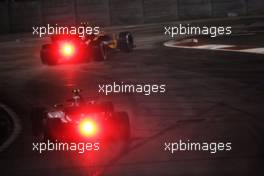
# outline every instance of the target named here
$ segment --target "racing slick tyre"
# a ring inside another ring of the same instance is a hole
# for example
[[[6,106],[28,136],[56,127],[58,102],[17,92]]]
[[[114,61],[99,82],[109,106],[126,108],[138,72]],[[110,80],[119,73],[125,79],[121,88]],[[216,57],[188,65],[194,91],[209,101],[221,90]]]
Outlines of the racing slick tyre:
[[[113,117],[116,124],[115,129],[117,134],[116,135],[119,139],[127,142],[128,141],[129,141],[131,135],[130,132],[130,124],[128,114],[125,112],[115,112],[114,114],[113,112]]]
[[[44,134],[44,127],[43,120],[45,117],[45,113],[44,115],[45,109],[45,108],[40,107],[36,107],[32,109],[30,116],[32,124],[32,132],[34,137],[37,138],[42,138]]]
[[[104,41],[98,41],[93,50],[93,56],[95,61],[103,61],[108,59],[107,46],[102,42]]]
[[[131,52],[133,50],[134,46],[134,41],[133,36],[131,32],[127,32],[128,31],[124,32],[120,32],[119,34],[118,43],[118,47],[121,51],[126,52]]]
[[[56,129],[56,126],[57,128],[59,123],[60,125],[60,120],[56,120],[52,122],[52,126],[49,124],[51,123],[46,121],[44,130],[43,131],[43,140],[46,141],[50,141],[55,142],[56,140],[52,132],[52,128],[53,130]]]
[[[113,103],[109,101],[104,101],[106,102],[102,102],[102,107],[105,112],[112,113],[114,112],[114,107]]]
[[[48,65],[55,65],[57,64],[57,60],[51,57],[53,56],[51,54],[52,48],[51,44],[43,44],[41,50],[40,55],[42,63]]]

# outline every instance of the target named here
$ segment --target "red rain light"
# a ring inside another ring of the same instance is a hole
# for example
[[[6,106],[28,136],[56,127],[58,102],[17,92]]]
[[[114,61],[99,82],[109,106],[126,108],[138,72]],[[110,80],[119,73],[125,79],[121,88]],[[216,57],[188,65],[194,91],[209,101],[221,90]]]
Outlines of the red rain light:
[[[84,119],[80,122],[79,127],[80,129],[80,133],[84,136],[89,137],[93,136],[97,133],[98,129],[96,128],[98,128],[95,122],[90,119]]]
[[[75,50],[74,46],[72,45],[74,44],[69,43],[65,43],[63,44],[62,44],[61,48],[61,52],[63,56],[68,57],[72,56],[74,54]]]

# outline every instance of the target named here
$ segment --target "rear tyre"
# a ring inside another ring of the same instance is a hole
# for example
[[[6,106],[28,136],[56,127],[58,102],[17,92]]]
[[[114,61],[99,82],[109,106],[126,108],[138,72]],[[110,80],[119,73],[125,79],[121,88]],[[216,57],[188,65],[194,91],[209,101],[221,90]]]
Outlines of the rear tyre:
[[[57,60],[54,58],[53,58],[51,53],[52,49],[52,45],[50,44],[46,44],[42,45],[42,46],[40,54],[41,62],[46,65],[55,65],[57,64]]]
[[[118,44],[119,49],[124,52],[131,52],[133,50],[134,46],[134,40],[133,36],[131,32],[127,32],[127,31],[125,32],[121,32],[119,33]]]
[[[95,61],[103,61],[108,59],[107,46],[102,42],[104,41],[98,41],[97,45],[96,43],[93,49],[93,56]]]
[[[112,102],[108,101],[104,102],[102,102],[102,107],[105,112],[109,113],[113,113],[114,111],[114,106]]]
[[[121,140],[127,142],[129,141],[131,135],[130,130],[130,124],[128,114],[125,112],[115,112],[113,115],[114,120],[115,124],[115,129],[114,129],[116,132],[116,137]]]
[[[43,131],[43,140],[46,141],[50,141],[55,142],[55,141],[49,128],[46,127]]]
[[[41,107],[37,107],[33,108],[30,115],[32,124],[32,133],[34,138],[42,140],[45,138],[43,138],[44,136],[44,124],[45,112],[45,108]]]

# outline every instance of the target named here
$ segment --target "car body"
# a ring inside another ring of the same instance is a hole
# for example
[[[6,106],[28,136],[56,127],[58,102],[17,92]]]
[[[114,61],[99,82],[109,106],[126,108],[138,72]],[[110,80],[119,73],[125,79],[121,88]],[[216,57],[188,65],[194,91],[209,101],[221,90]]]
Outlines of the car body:
[[[91,34],[92,35],[87,35],[81,38],[76,35],[55,35],[51,36],[51,43],[42,45],[40,53],[40,57],[43,64],[48,65],[55,65],[65,63],[76,63],[86,61],[92,61],[90,60],[100,61],[107,60],[110,52],[114,50],[127,52],[131,52],[135,46],[134,45],[134,40],[131,32],[120,32],[118,36],[114,34],[107,34],[101,33],[97,35]]]
[[[39,107],[33,108],[31,115],[33,136],[37,138],[42,140],[61,141],[88,141],[114,139],[123,140],[127,141],[130,137],[130,127],[128,114],[125,112],[118,112],[114,111],[114,107],[112,102],[102,102],[91,100],[87,101],[82,98],[79,93],[79,89],[75,89],[73,97],[64,104],[57,104],[50,108],[45,108]]]

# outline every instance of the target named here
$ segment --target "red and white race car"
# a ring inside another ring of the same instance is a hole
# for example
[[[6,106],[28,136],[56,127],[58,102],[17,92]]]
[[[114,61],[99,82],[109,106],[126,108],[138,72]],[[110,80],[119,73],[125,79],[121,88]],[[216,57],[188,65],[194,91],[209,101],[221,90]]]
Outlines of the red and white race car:
[[[64,104],[57,104],[50,108],[45,108],[39,107],[33,108],[31,115],[33,135],[39,140],[62,141],[84,141],[112,139],[127,141],[130,139],[130,124],[128,114],[125,112],[116,112],[112,103],[110,102],[85,101],[81,95],[79,89],[75,89],[73,92],[73,97]]]

